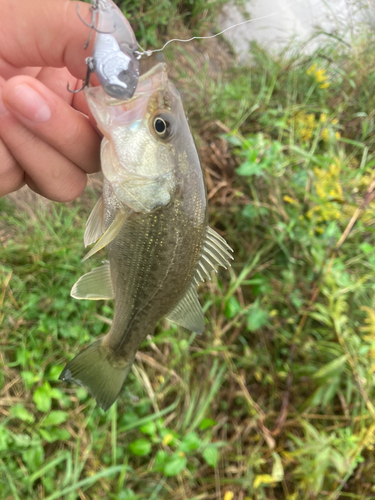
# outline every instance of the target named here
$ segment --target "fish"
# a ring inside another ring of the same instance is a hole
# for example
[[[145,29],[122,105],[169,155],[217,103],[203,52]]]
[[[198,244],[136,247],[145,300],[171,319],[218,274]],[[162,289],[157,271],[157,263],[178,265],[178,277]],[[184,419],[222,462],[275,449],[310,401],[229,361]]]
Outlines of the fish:
[[[205,329],[205,318],[195,289],[199,283],[211,278],[210,273],[219,266],[229,267],[233,251],[222,236],[208,226],[208,215],[206,189],[201,164],[180,96],[173,83],[169,80],[165,63],[159,63],[139,78],[136,91],[130,100],[120,100],[107,95],[101,86],[85,88],[86,99],[103,137],[101,145],[101,164],[103,175],[103,193],[88,219],[84,236],[85,246],[96,243],[84,260],[106,246],[108,260],[80,278],[73,286],[71,294],[75,299],[115,299],[115,306],[112,325],[108,333],[91,344],[67,364],[60,376],[60,380],[76,383],[86,388],[102,409],[107,410],[117,399],[133,363],[138,348],[148,335],[153,334],[158,321],[165,318],[200,335]]]

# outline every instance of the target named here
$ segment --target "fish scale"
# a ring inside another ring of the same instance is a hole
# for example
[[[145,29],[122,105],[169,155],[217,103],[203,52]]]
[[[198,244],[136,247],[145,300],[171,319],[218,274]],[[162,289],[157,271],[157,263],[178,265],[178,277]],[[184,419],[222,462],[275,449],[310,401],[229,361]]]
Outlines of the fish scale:
[[[118,269],[115,288],[116,306],[112,329],[107,341],[117,353],[120,340],[124,346],[124,334],[127,339],[125,352],[119,354],[133,358],[133,352],[149,332],[148,324],[154,325],[156,321],[167,314],[179,301],[186,292],[192,280],[193,274],[200,256],[200,247],[195,241],[202,241],[202,237],[197,237],[197,233],[203,233],[202,229],[194,228],[189,220],[181,224],[183,214],[179,214],[175,203],[159,214],[146,214],[142,218],[128,220],[117,237],[110,245],[109,251],[111,268]],[[176,258],[185,265],[172,265]],[[137,317],[137,329],[134,328],[134,317]],[[167,286],[163,286],[165,279],[169,280]],[[121,304],[126,304],[126,308],[121,308]],[[129,324],[133,325],[129,332]]]

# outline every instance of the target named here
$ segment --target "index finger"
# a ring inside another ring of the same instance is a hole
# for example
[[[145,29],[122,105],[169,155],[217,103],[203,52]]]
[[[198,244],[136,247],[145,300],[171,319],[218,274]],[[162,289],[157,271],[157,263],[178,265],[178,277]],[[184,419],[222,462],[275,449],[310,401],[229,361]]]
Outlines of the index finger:
[[[69,0],[33,0],[33,2],[26,2],[22,0],[0,0],[0,17],[1,21],[0,40],[0,57],[7,62],[19,68],[27,66],[46,66],[61,67],[66,66],[73,75],[78,78],[84,78],[86,73],[85,58],[91,54],[91,50],[85,50],[84,45],[90,35],[90,28],[84,24],[77,14],[77,5],[81,17],[89,24],[91,23],[91,13],[89,4],[81,2],[73,2]]]

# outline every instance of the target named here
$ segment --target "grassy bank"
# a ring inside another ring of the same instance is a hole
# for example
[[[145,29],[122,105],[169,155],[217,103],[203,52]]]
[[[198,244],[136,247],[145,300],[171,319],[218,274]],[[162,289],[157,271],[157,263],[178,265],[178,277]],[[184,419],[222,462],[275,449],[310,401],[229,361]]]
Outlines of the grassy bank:
[[[314,54],[272,56],[254,45],[250,67],[238,67],[226,46],[194,43],[192,47],[170,47],[165,55],[189,113],[204,164],[208,190],[211,225],[224,235],[236,253],[233,267],[214,276],[212,282],[198,288],[208,324],[202,337],[162,322],[153,338],[144,343],[118,403],[107,414],[97,408],[84,389],[62,385],[57,379],[66,362],[98,335],[107,332],[113,312],[113,302],[76,301],[68,296],[73,282],[103,259],[102,253],[82,265],[84,225],[99,190],[97,182],[77,201],[67,205],[39,202],[28,194],[0,199],[0,324],[0,499],[63,500],[90,499],[261,500],[270,499],[305,500],[346,498],[368,500],[375,498],[374,463],[375,428],[374,387],[375,358],[374,131],[375,101],[374,44],[369,34],[348,44],[328,38]],[[181,3],[165,2],[161,20],[172,13],[185,31],[207,20],[204,10],[187,17]],[[138,30],[144,30],[146,43],[161,40],[167,27],[154,25],[139,7]]]

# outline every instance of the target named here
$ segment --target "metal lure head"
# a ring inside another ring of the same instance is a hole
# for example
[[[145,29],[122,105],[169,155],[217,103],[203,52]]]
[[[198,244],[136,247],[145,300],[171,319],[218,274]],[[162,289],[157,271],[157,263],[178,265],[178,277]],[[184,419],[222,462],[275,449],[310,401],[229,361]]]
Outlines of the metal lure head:
[[[117,99],[126,100],[132,98],[138,83],[139,73],[139,60],[136,56],[137,50],[137,42],[133,31],[129,23],[125,17],[115,4],[109,0],[99,0],[94,3],[99,13],[99,18],[96,30],[97,32],[91,61],[93,70],[97,77],[103,89],[108,95]]]

